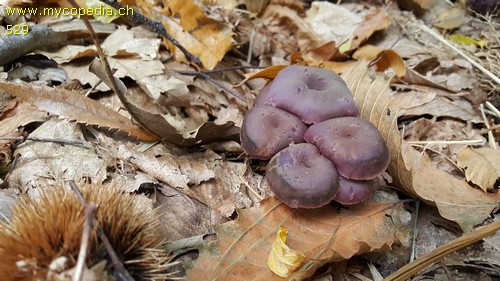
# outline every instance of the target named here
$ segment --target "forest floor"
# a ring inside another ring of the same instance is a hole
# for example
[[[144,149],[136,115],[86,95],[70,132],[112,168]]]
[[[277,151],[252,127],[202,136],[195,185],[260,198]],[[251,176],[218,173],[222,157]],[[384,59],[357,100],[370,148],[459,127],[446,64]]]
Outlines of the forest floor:
[[[159,215],[158,237],[167,242],[162,251],[169,253],[178,264],[174,266],[186,280],[414,280],[500,280],[500,140],[500,36],[499,9],[490,1],[426,1],[422,0],[366,1],[232,0],[179,1],[123,0],[122,15],[89,16],[103,10],[102,2],[89,0],[67,1],[1,0],[0,7],[0,212],[6,222],[0,225],[0,257],[8,222],[23,214],[10,209],[23,197],[37,198],[52,186],[69,189],[68,181],[104,188],[117,186],[155,208]],[[283,65],[298,64],[328,69],[340,75],[351,91],[362,117],[372,123],[384,137],[390,152],[390,167],[378,178],[379,188],[368,201],[348,207],[333,203],[317,209],[292,209],[275,198],[265,179],[267,161],[250,159],[240,146],[240,131],[243,119],[266,82],[274,78]],[[26,255],[23,260],[41,272],[53,272],[49,267],[62,252],[45,261]],[[74,255],[56,279],[77,267]],[[0,272],[9,266],[22,270],[23,265],[0,263]],[[96,262],[88,260],[86,266],[97,275]],[[61,238],[71,230],[60,227]],[[270,255],[278,260],[267,262]],[[63,212],[60,217],[71,219]]]

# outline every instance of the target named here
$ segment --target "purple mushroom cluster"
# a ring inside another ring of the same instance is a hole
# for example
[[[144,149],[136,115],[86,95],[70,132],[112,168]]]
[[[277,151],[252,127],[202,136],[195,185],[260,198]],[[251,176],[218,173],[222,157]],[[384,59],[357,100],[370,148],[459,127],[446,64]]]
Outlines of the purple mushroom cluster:
[[[241,147],[252,158],[262,160],[270,160],[265,178],[276,197],[289,206],[295,208],[316,208],[327,204],[333,200],[345,205],[357,204],[369,198],[376,189],[374,178],[381,174],[389,165],[389,151],[385,141],[375,126],[369,122],[359,118],[359,112],[351,93],[342,79],[334,73],[325,69],[294,65],[285,68],[261,90],[253,108],[248,111],[244,118],[241,130]]]

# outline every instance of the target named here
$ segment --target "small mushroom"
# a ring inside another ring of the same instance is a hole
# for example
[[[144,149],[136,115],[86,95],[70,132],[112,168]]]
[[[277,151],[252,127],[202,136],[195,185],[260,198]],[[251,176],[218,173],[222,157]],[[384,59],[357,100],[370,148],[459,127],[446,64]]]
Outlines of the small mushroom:
[[[342,79],[333,72],[326,69],[296,65],[292,65],[285,68],[279,72],[270,85],[268,89],[264,88],[255,103],[256,105],[265,104],[280,108],[297,116],[306,124],[314,124],[331,118],[335,118],[345,116],[358,116],[359,113],[351,93]]]
[[[340,203],[344,205],[352,205],[364,202],[365,201],[370,198],[377,188],[375,180],[360,180],[362,181],[346,179],[345,177],[339,176],[339,191],[333,199],[335,201]]]
[[[247,112],[243,120],[240,136],[241,140],[241,145],[244,151],[251,157],[255,159],[267,160],[291,143],[297,143],[304,142],[303,137],[307,126],[298,118],[294,115],[280,109],[264,105],[254,107]]]
[[[316,145],[324,156],[332,161],[337,168],[339,174],[349,179],[360,180],[364,180],[371,179],[380,174],[386,169],[389,163],[389,151],[385,141],[376,127],[367,121],[356,117],[341,117],[327,120],[309,127],[304,136],[305,140],[309,143]]]
[[[324,157],[314,145],[306,143],[291,145],[277,153],[270,161],[265,178],[271,189],[277,198],[287,205],[293,208],[316,208],[328,204],[338,192],[338,173],[333,163]]]

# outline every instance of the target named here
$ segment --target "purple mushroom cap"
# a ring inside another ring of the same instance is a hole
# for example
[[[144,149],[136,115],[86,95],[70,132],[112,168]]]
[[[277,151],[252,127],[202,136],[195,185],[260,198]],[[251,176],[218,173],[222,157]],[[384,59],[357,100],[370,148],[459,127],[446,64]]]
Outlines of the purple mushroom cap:
[[[351,93],[342,79],[333,72],[326,69],[296,65],[291,65],[280,71],[269,86],[269,88],[264,90],[255,102],[256,105],[265,104],[280,108],[297,116],[305,123],[310,124],[314,124],[328,119],[346,116],[358,116],[359,113]]]
[[[280,109],[264,105],[254,107],[248,111],[244,117],[240,135],[242,148],[249,156],[255,159],[267,160],[291,143],[299,143],[304,142],[304,134],[307,128],[305,124],[298,118],[294,115]]]
[[[365,201],[370,198],[377,188],[375,180],[360,180],[362,181],[346,179],[345,177],[339,176],[339,191],[333,200],[340,203],[344,205],[351,205],[360,203]]]
[[[261,89],[254,102],[254,105],[265,105],[266,101],[269,97],[269,91],[271,87],[272,83],[272,79],[271,81],[267,82],[262,89]]]
[[[316,208],[328,204],[334,198],[338,191],[338,173],[333,163],[324,157],[314,145],[306,143],[301,143],[292,145],[282,150],[271,159],[265,176],[266,180],[276,197],[285,204],[293,208]]]
[[[367,121],[356,117],[341,117],[327,120],[309,127],[304,136],[306,141],[317,146],[323,155],[332,161],[337,168],[339,174],[349,179],[360,180],[364,180],[371,179],[382,173],[387,167],[389,163],[389,150],[385,141],[377,128]]]

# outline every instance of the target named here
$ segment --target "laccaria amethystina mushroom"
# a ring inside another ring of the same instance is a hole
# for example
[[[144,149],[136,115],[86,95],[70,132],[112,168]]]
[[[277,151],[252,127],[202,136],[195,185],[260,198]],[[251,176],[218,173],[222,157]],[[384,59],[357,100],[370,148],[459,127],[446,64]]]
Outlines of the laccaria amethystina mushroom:
[[[385,141],[375,126],[365,120],[358,118],[358,111],[352,95],[343,80],[331,71],[319,68],[294,65],[282,69],[274,79],[267,83],[255,101],[255,105],[245,116],[241,130],[241,147],[252,158],[263,160],[271,159],[265,177],[271,189],[279,200],[294,208],[315,208],[328,204],[332,199],[344,205],[356,204],[367,200],[376,188],[375,178],[385,170],[389,163],[389,151]]]
[[[334,164],[330,160],[326,159],[314,145],[306,143],[293,144],[277,153],[269,162],[266,174],[266,180],[276,197],[285,204],[293,208],[316,208],[327,204],[334,198],[338,191],[338,174]]]
[[[358,116],[358,111],[351,93],[342,79],[333,72],[326,69],[296,65],[292,65],[285,68],[279,72],[268,88],[265,87],[262,96],[258,97],[255,103],[257,105],[267,104],[287,111],[297,116],[306,124],[314,124],[328,119],[346,116]]]
[[[374,179],[368,180],[351,180],[346,178],[339,175],[339,190],[333,200],[340,203],[344,205],[351,205],[360,203],[366,201],[374,193],[377,188],[376,182]]]
[[[265,105],[261,105],[254,107],[248,111],[244,118],[240,135],[242,148],[249,156],[255,159],[267,160],[291,143],[299,143],[304,142],[304,134],[307,126],[298,118],[294,115],[280,109]]]
[[[309,127],[304,136],[306,141],[313,144],[318,147],[322,154],[333,162],[338,170],[339,174],[349,179],[360,180],[364,180],[371,179],[382,173],[387,167],[389,163],[389,151],[385,141],[376,127],[367,121],[356,117],[341,117],[327,120]]]

